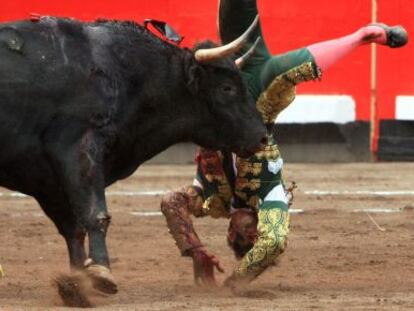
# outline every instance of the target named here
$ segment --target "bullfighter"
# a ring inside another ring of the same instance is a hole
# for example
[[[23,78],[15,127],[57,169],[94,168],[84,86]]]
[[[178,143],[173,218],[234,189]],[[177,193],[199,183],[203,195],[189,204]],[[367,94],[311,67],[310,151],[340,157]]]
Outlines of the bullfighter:
[[[215,285],[214,269],[223,270],[218,258],[207,250],[195,231],[191,216],[200,217],[207,216],[230,219],[227,240],[239,262],[230,277],[225,281],[225,285],[233,288],[253,280],[275,262],[275,260],[286,248],[290,222],[288,210],[292,196],[293,186],[289,188],[285,184],[282,171],[283,161],[274,136],[270,134],[266,145],[252,156],[247,158],[242,158],[226,152],[209,150],[201,148],[196,155],[197,171],[193,184],[176,192],[165,194],[161,204],[161,209],[166,218],[169,230],[183,256],[189,256],[193,258],[195,282],[211,285]],[[377,23],[367,25],[350,34],[340,38],[318,43],[280,55],[272,55],[266,45],[259,25],[250,40],[250,51],[242,50],[239,55],[239,64],[252,96],[256,99],[256,105],[271,134],[277,115],[295,99],[295,86],[306,81],[320,80],[328,68],[349,53],[362,46],[373,43],[395,48],[404,46],[408,40],[407,31],[401,26],[392,27]],[[218,18],[219,32],[223,43],[233,40],[249,25],[258,13],[256,0],[220,0],[219,5],[219,14]],[[243,58],[243,54],[251,54],[249,59]]]

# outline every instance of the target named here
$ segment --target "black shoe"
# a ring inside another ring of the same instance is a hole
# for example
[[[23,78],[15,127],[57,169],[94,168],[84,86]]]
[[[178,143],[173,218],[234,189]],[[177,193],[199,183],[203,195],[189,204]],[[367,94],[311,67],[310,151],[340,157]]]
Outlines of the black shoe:
[[[384,29],[386,33],[387,39],[386,45],[392,48],[396,48],[401,47],[407,44],[408,40],[408,34],[404,27],[400,25],[394,26],[391,27],[385,24],[381,23],[374,23],[372,24],[367,25],[370,26],[376,26],[380,27]]]

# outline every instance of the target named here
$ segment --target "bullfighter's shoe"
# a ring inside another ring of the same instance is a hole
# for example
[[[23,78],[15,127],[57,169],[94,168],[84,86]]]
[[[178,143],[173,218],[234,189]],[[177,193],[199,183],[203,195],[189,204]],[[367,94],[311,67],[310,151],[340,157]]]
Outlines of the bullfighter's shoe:
[[[86,273],[92,282],[93,287],[98,290],[104,293],[109,294],[116,294],[118,291],[116,282],[109,268],[102,265],[95,264],[91,264],[86,267]]]
[[[403,46],[407,44],[408,42],[408,34],[406,30],[403,26],[399,25],[393,26],[389,26],[383,23],[373,23],[368,25],[369,26],[376,26],[380,27],[384,29],[387,37],[386,45],[392,48],[398,48]]]

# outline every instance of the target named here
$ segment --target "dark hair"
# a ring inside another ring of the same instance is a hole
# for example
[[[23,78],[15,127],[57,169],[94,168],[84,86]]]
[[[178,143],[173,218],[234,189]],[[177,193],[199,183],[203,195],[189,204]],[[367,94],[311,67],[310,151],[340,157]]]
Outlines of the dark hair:
[[[246,245],[246,240],[241,234],[237,233],[236,232],[236,237],[233,242],[227,236],[227,243],[229,247],[233,250],[235,257],[239,260],[244,257],[247,252],[251,250],[254,245],[254,243],[247,243]]]

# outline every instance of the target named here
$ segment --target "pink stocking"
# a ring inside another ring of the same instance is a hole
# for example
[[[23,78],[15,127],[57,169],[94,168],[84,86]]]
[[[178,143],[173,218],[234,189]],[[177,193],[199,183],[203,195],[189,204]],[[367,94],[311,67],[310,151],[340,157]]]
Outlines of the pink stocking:
[[[375,43],[385,45],[387,41],[387,36],[385,30],[379,26],[372,25],[363,27],[351,34],[340,38],[322,42],[313,44],[307,47],[310,52],[313,56],[317,65],[321,68],[322,72],[324,71],[333,64],[351,52],[356,48],[364,44]]]

